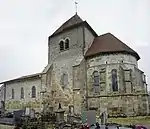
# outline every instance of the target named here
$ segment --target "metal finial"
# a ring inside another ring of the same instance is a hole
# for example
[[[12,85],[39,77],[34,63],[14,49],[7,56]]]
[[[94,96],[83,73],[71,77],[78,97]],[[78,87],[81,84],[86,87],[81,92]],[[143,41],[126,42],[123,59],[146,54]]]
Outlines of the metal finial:
[[[75,0],[75,3],[76,13],[77,15],[77,4],[78,4]]]

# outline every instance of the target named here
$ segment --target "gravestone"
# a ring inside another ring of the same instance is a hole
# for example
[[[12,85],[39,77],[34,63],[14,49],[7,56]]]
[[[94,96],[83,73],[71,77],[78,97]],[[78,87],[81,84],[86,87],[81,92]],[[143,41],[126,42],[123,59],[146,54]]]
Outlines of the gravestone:
[[[64,112],[65,112],[62,108],[60,102],[59,105],[57,112],[56,110],[56,120],[59,124],[60,123],[64,122]]]
[[[24,114],[25,114],[25,110],[16,110],[18,111],[13,111],[13,116],[15,124],[21,124],[21,119]]]
[[[107,123],[108,115],[107,108],[101,108],[99,118],[100,121],[98,122],[102,124],[100,125],[105,125]]]
[[[83,111],[82,114],[82,123],[88,123],[86,124],[91,125],[96,123],[96,111],[94,110],[91,110],[87,111]]]
[[[25,116],[29,116],[30,114],[30,108],[26,108],[25,111]]]
[[[31,118],[35,118],[35,110],[34,109],[30,109],[30,116]]]
[[[100,116],[101,121],[101,125],[105,125],[107,122],[107,115],[106,111],[103,111]]]
[[[35,118],[35,110],[34,109],[26,108],[25,110],[25,114],[23,115],[33,118]]]
[[[74,114],[73,109],[74,107],[73,106],[69,106],[69,111],[67,117],[67,121],[68,123],[72,123],[73,122],[73,118]]]

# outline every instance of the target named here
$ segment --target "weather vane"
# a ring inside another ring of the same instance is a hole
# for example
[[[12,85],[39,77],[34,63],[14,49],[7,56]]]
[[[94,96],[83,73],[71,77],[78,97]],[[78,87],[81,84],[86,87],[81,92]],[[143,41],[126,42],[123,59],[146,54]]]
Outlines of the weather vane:
[[[77,15],[77,4],[78,4],[75,0],[75,3],[76,13]]]

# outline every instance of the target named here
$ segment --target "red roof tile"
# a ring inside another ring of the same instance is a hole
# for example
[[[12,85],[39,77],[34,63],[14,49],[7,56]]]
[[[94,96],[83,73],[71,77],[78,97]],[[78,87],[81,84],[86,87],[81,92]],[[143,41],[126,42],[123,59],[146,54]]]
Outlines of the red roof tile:
[[[104,34],[100,36],[95,38],[91,46],[88,50],[85,55],[85,57],[93,56],[98,54],[109,53],[119,52],[124,53],[122,52],[127,53],[128,53],[136,57],[137,60],[141,59],[140,58],[138,54],[132,49],[129,47],[124,43],[117,38],[113,35],[111,33],[107,33],[105,34]]]

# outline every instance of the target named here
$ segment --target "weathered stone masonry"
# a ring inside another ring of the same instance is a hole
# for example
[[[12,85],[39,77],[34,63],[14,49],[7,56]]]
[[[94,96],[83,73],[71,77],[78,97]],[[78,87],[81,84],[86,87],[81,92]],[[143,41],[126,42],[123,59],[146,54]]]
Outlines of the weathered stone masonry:
[[[144,73],[138,67],[138,62],[137,62],[140,58],[138,54],[114,36],[109,33],[99,36],[96,33],[86,21],[83,21],[77,14],[72,17],[53,33],[48,39],[48,64],[40,74],[22,78],[19,78],[19,81],[10,80],[12,81],[3,82],[6,87],[6,97],[5,101],[7,110],[15,110],[27,107],[31,107],[36,109],[37,111],[41,111],[42,105],[42,103],[46,103],[55,112],[57,109],[60,102],[61,104],[67,114],[70,106],[74,108],[74,114],[80,114],[84,110],[96,110],[98,116],[101,111],[107,109],[109,115],[124,114],[129,115],[145,115],[149,113],[148,103],[148,99],[147,86]],[[36,86],[36,98],[31,98],[30,93],[33,85]],[[20,99],[21,86],[24,88],[25,95],[24,99]],[[15,97],[12,102],[10,98],[12,90],[13,87],[15,92]],[[35,76],[38,78],[32,78]]]
[[[144,74],[140,72],[136,72],[139,71],[137,67],[137,63],[135,58],[129,55],[117,54],[113,54],[115,55],[104,55],[89,59],[87,64],[88,66],[87,72],[88,80],[88,86],[89,108],[93,108],[98,109],[98,113],[99,112],[105,108],[107,108],[109,114],[117,114],[138,115],[142,112],[143,113],[147,114],[148,110],[147,103],[147,93],[144,80],[140,80],[143,75]],[[94,93],[93,86],[93,81],[92,76],[91,76],[94,71],[99,71],[100,73],[100,80],[101,80],[100,84],[100,88],[98,93]],[[112,89],[111,70],[116,68],[117,72],[118,90],[117,92],[113,92]]]

